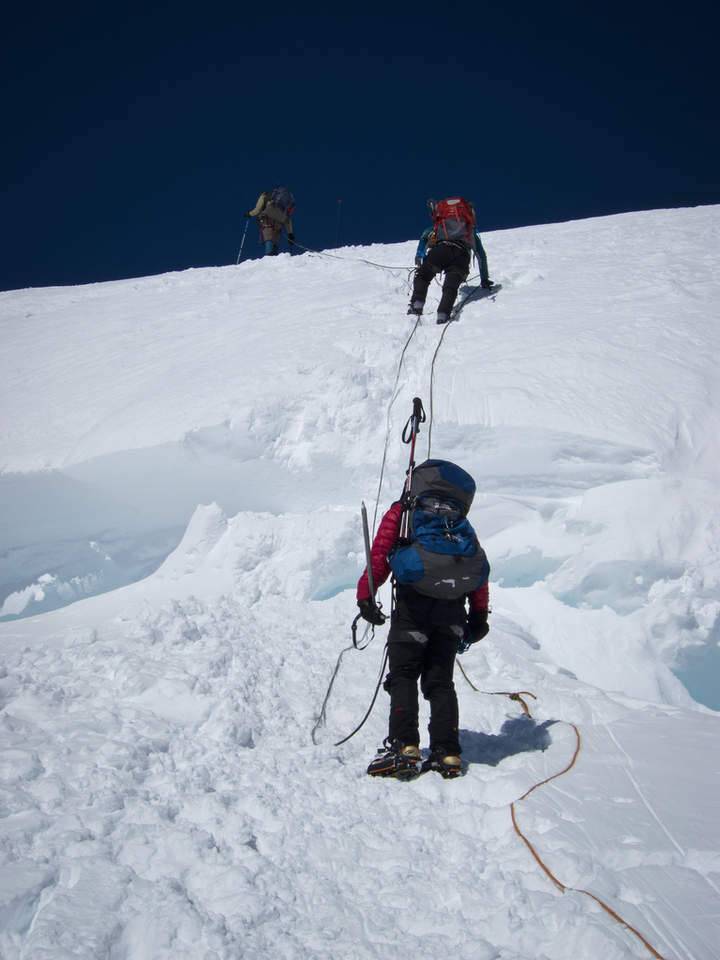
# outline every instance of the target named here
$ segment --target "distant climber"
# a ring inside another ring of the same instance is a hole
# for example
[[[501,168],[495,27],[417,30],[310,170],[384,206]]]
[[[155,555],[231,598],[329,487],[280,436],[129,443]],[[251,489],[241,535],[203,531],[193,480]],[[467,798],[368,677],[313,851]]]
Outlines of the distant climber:
[[[493,285],[489,277],[487,258],[480,236],[475,225],[475,212],[472,204],[460,197],[454,197],[438,202],[428,201],[433,224],[423,232],[416,252],[415,263],[416,269],[412,294],[408,314],[422,315],[429,285],[437,274],[444,272],[445,276],[437,316],[437,323],[442,324],[449,320],[461,283],[465,281],[470,271],[471,253],[476,256],[480,271],[482,289],[490,289]]]
[[[295,208],[295,202],[292,192],[286,187],[277,184],[273,190],[262,191],[254,208],[243,215],[247,217],[256,217],[262,234],[265,255],[277,255],[279,241],[284,227],[287,232],[288,244],[292,254],[295,240],[291,216]]]
[[[489,565],[467,516],[476,489],[474,479],[460,467],[446,460],[426,460],[413,471],[409,489],[383,516],[369,553],[373,588],[377,589],[392,572],[395,589],[387,647],[389,670],[383,688],[391,694],[388,736],[367,770],[368,775],[409,779],[417,775],[420,761],[418,718],[418,683],[430,707],[429,738],[430,753],[421,770],[437,770],[446,779],[462,773],[461,748],[458,737],[458,702],[453,680],[455,656],[488,633]],[[372,624],[381,625],[386,619],[371,593],[366,569],[358,582],[356,595],[361,617]]]

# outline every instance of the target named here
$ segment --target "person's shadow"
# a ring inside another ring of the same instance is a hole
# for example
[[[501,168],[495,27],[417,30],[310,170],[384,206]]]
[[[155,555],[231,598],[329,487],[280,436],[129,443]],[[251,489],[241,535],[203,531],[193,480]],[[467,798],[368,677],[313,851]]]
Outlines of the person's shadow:
[[[502,284],[495,284],[490,288],[482,288],[481,283],[475,286],[463,285],[460,289],[459,294],[460,298],[454,307],[452,319],[459,320],[462,309],[469,303],[484,298],[494,299],[502,287]]]
[[[496,766],[507,757],[524,752],[545,751],[552,743],[548,728],[557,721],[549,720],[539,724],[533,719],[525,715],[507,719],[502,726],[499,734],[494,735],[463,729],[459,732],[463,749],[462,758],[468,763],[479,763],[492,766]]]

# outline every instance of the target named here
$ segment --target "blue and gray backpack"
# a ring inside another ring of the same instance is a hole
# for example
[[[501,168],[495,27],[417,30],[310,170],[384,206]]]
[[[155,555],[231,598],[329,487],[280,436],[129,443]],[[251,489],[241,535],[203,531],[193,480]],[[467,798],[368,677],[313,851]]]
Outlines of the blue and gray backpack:
[[[477,589],[488,581],[490,564],[466,515],[472,502],[476,488],[473,477],[452,462],[441,460],[426,460],[413,471],[407,509],[409,513],[407,537],[398,541],[388,555],[388,560],[397,583],[411,587],[421,594],[438,599],[457,599]]]
[[[288,188],[280,185],[276,185],[271,194],[269,203],[281,209],[285,213],[289,215],[293,213],[295,208],[295,203],[293,194]]]

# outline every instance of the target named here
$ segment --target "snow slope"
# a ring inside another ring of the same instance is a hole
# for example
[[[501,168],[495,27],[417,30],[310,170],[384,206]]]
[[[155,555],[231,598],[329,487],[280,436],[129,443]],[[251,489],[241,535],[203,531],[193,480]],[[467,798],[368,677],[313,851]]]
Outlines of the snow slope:
[[[549,871],[566,887],[593,892],[666,958],[712,960],[720,942],[720,803],[717,788],[718,712],[718,700],[719,526],[717,261],[720,207],[632,214],[488,234],[484,240],[499,296],[467,304],[457,324],[437,328],[431,308],[415,331],[405,311],[414,243],[330,251],[114,283],[2,293],[0,569],[2,593],[0,692],[0,956],[11,958],[430,958],[442,947],[463,960],[569,960],[652,956],[647,946],[585,894],[555,886],[514,830],[509,806],[538,782],[567,768],[582,737],[573,768],[515,805],[516,819]],[[379,511],[400,492],[409,451],[399,438],[414,396],[422,397],[430,418],[416,452],[455,459],[475,475],[480,488],[471,515],[492,563],[490,636],[459,660],[476,689],[457,673],[466,777],[449,784],[431,773],[410,784],[371,781],[363,771],[386,730],[385,693],[358,734],[338,747],[369,707],[382,663],[383,629],[363,652],[348,648],[354,584],[363,565],[358,508],[364,498],[373,517],[384,454]],[[527,714],[504,691],[526,691]]]

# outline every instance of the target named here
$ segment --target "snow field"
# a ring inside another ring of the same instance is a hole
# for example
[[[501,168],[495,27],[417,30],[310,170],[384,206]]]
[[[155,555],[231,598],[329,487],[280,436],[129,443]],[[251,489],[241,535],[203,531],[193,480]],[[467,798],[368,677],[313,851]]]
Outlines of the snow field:
[[[111,557],[120,583],[147,562],[154,572],[142,580],[38,616],[0,623],[0,814],[0,954],[13,958],[342,958],[434,957],[442,946],[464,960],[568,960],[649,956],[641,942],[580,893],[557,891],[513,830],[508,805],[570,763],[579,727],[583,746],[573,769],[516,805],[519,824],[560,882],[599,895],[668,959],[712,960],[720,939],[716,713],[696,703],[671,670],[686,649],[712,650],[718,641],[716,279],[707,251],[720,226],[717,208],[647,213],[488,235],[491,274],[504,285],[496,300],[471,303],[445,335],[432,382],[432,454],[457,460],[479,480],[472,516],[493,565],[491,635],[459,660],[479,694],[457,673],[466,777],[451,783],[429,774],[409,784],[370,781],[363,771],[385,732],[387,701],[383,692],[363,729],[341,747],[333,744],[360,723],[378,680],[385,630],[363,651],[344,652],[323,725],[312,734],[337,658],[349,644],[355,582],[363,564],[358,504],[365,499],[372,519],[383,447],[389,435],[380,510],[400,491],[409,452],[398,440],[416,394],[430,404],[430,361],[440,336],[431,308],[406,349],[397,398],[391,404],[399,357],[413,326],[403,314],[414,244],[339,251],[346,260],[308,255],[67,290],[22,291],[0,297],[8,353],[2,380],[5,511],[0,519],[12,596],[55,571],[42,563],[52,553],[65,576],[91,576],[89,538]],[[527,690],[532,719],[497,691]],[[134,543],[122,571],[114,545]],[[418,460],[427,454],[428,430],[418,440]]]

